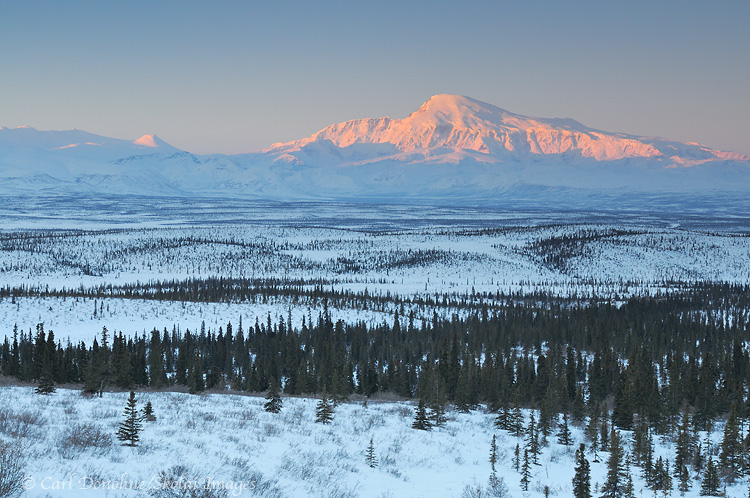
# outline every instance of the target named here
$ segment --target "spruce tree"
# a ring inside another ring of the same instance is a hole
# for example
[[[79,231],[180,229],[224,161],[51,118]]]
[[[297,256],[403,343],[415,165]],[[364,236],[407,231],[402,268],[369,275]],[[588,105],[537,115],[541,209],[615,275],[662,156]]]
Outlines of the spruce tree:
[[[563,413],[563,423],[560,425],[558,433],[558,443],[563,445],[568,446],[572,444],[571,439],[571,434],[569,428],[568,421],[568,417],[567,413]]]
[[[125,419],[119,428],[117,435],[118,439],[126,445],[136,447],[139,440],[139,434],[141,430],[141,422],[136,405],[137,401],[134,391],[131,391],[124,413]]]
[[[493,437],[491,443],[490,452],[490,456],[489,460],[491,464],[491,468],[493,474],[496,470],[495,468],[497,461],[497,450],[496,437],[493,433]]]
[[[623,492],[623,498],[635,498],[635,487],[633,481],[630,463],[630,457],[626,458],[625,472]]]
[[[575,424],[580,424],[584,421],[586,408],[582,390],[579,386],[572,402],[571,409],[571,415],[573,420]]]
[[[282,400],[279,393],[279,388],[278,384],[275,380],[274,383],[273,381],[265,399],[267,400],[264,406],[265,411],[271,413],[277,414],[281,412],[282,406]]]
[[[608,424],[606,416],[602,417],[600,431],[600,435],[599,439],[600,447],[601,451],[608,451],[608,447],[610,430]]]
[[[152,403],[149,400],[145,406],[144,410],[143,411],[143,420],[150,422],[152,422],[156,421],[156,417],[153,411]]]
[[[602,488],[603,493],[601,498],[621,498],[624,493],[624,484],[623,451],[621,446],[619,433],[613,427],[610,434],[609,441],[609,457],[607,463],[608,470],[606,482]]]
[[[377,459],[375,455],[373,439],[372,436],[365,454],[366,461],[367,465],[371,468],[375,468],[378,464]]]
[[[333,419],[333,415],[334,411],[333,406],[333,402],[328,395],[326,389],[324,389],[320,400],[317,405],[316,410],[316,417],[315,422],[317,423],[330,424]]]
[[[514,452],[513,465],[514,469],[518,472],[520,467],[520,447],[518,443],[517,442]]]
[[[721,444],[720,463],[720,467],[728,482],[731,483],[739,476],[742,466],[742,455],[743,451],[736,403],[733,403],[731,407],[724,431],[723,439]]]
[[[520,483],[523,491],[528,491],[529,486],[531,477],[530,463],[529,458],[529,452],[527,447],[524,451],[523,466],[522,464],[521,471],[522,477]]]
[[[680,491],[682,496],[691,489],[691,481],[690,474],[685,464],[679,467],[679,472],[678,476],[679,480],[678,490]]]
[[[699,473],[703,470],[705,462],[701,443],[698,443],[695,452],[693,459],[693,470]]]
[[[529,450],[529,452],[532,456],[532,460],[535,465],[539,465],[538,457],[541,452],[539,441],[538,432],[538,428],[535,422],[534,412],[532,409],[530,416],[530,420],[529,425],[527,431],[528,439],[528,443],[527,447]]]
[[[447,420],[445,414],[445,409],[443,405],[439,404],[433,404],[430,410],[428,417],[433,427],[438,427],[440,428],[445,427]]]
[[[692,462],[694,443],[691,431],[690,424],[689,407],[686,405],[683,411],[677,437],[674,464],[675,471],[679,478],[682,474],[682,470],[688,464]]]
[[[576,465],[574,471],[575,473],[572,481],[573,487],[574,498],[591,498],[590,477],[590,465],[585,456],[585,445],[581,444],[579,448],[575,453],[575,457]]]
[[[649,429],[645,419],[641,416],[639,416],[632,435],[633,439],[633,446],[632,444],[634,460],[636,465],[642,467],[647,453],[647,445],[649,445]]]
[[[424,399],[420,398],[417,406],[415,410],[415,417],[412,426],[412,428],[420,430],[424,430],[428,431],[432,429],[432,425],[427,415]]]
[[[672,489],[672,485],[671,476],[669,472],[669,461],[665,462],[660,455],[654,465],[650,478],[647,483],[649,488],[655,491],[667,491]]]
[[[720,482],[717,468],[713,461],[713,457],[709,456],[704,475],[701,484],[700,496],[719,496],[719,490]]]
[[[40,369],[39,381],[35,391],[37,394],[48,395],[55,392],[54,372],[54,360],[56,348],[54,342],[53,333],[50,329],[48,341],[43,342],[39,352],[42,355]],[[41,340],[44,341],[44,333],[41,331]]]
[[[514,406],[511,412],[511,419],[509,424],[511,428],[512,433],[517,437],[521,437],[523,433],[523,427],[524,417],[520,407],[518,399],[516,397],[515,401]]]
[[[495,425],[500,429],[505,430],[510,432],[511,430],[510,420],[512,419],[510,408],[507,402],[502,402],[495,420]]]
[[[494,472],[489,475],[488,485],[487,496],[492,497],[503,498],[509,496],[509,491],[502,477],[498,477]]]
[[[189,371],[188,379],[189,391],[190,394],[196,394],[205,391],[205,386],[203,374],[199,355],[196,353],[194,360],[193,365]]]
[[[43,367],[41,375],[37,386],[35,389],[35,394],[48,395],[54,393],[56,389],[55,386],[51,371],[44,367]]]

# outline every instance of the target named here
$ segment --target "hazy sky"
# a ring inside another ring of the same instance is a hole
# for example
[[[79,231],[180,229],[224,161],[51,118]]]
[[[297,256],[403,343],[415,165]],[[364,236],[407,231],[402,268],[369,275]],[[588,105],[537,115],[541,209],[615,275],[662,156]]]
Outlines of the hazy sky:
[[[30,125],[39,129],[81,129],[112,137],[133,139],[150,132],[176,146],[197,153],[254,151],[276,142],[305,137],[332,123],[363,117],[405,117],[431,96],[442,92],[466,95],[521,114],[539,117],[570,117],[594,128],[704,143],[719,148],[750,154],[750,1],[590,1],[586,2],[494,1],[263,1],[63,1],[5,0],[0,3],[0,126]]]

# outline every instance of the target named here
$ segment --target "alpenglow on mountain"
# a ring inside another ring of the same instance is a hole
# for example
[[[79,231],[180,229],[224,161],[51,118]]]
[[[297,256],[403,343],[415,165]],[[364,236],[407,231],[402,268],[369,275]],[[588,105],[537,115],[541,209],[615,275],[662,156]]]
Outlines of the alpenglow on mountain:
[[[8,194],[28,193],[65,194],[132,194],[162,196],[222,196],[278,200],[331,200],[369,202],[411,202],[456,205],[478,204],[509,205],[523,204],[565,208],[636,206],[651,204],[674,206],[686,202],[730,203],[746,211],[748,204],[745,193],[750,185],[750,157],[700,145],[596,130],[569,119],[528,118],[470,98],[452,95],[436,95],[404,119],[379,118],[359,119],[331,125],[305,139],[275,144],[259,152],[235,155],[195,155],[178,149],[149,134],[134,141],[112,139],[80,131],[37,131],[32,128],[0,129],[0,192]]]

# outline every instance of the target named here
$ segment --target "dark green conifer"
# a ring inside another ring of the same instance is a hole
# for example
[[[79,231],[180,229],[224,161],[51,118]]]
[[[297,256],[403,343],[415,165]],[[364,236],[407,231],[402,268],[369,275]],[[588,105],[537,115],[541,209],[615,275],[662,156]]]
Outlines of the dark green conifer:
[[[326,388],[324,389],[321,398],[318,403],[316,409],[316,417],[315,422],[317,423],[330,424],[333,419],[334,410],[333,403],[332,399],[328,396]]]
[[[196,353],[193,364],[189,371],[188,378],[189,394],[196,394],[205,391],[205,386],[203,374],[199,355]]]
[[[579,448],[575,453],[575,461],[576,463],[574,471],[575,473],[572,481],[574,498],[591,498],[590,477],[590,465],[585,456],[585,445],[581,444]]]
[[[369,467],[373,468],[377,467],[378,463],[375,454],[373,439],[372,436],[365,454],[366,462]]]
[[[737,405],[733,402],[724,430],[723,439],[721,444],[720,465],[723,474],[729,483],[733,483],[739,476],[742,469],[743,451],[739,422],[737,414]]]
[[[719,490],[720,482],[717,466],[714,463],[713,459],[710,455],[709,457],[701,484],[700,496],[720,496]]]
[[[606,481],[602,489],[603,493],[601,498],[620,498],[623,496],[625,483],[623,452],[620,440],[620,434],[612,427],[609,439],[609,457],[607,463],[608,470]]]
[[[124,413],[125,419],[119,428],[117,435],[118,439],[126,445],[134,447],[139,441],[139,434],[141,430],[141,420],[136,406],[137,400],[135,396],[135,392],[131,391]]]
[[[424,430],[428,431],[432,429],[432,424],[427,415],[426,408],[424,400],[421,397],[415,410],[415,417],[412,426],[412,428],[420,430]]]
[[[143,420],[150,422],[152,422],[156,421],[156,417],[153,410],[152,403],[148,401],[143,411]]]
[[[496,472],[495,466],[497,462],[497,452],[498,452],[496,440],[496,437],[493,433],[493,437],[491,443],[490,452],[490,456],[489,460],[491,464],[492,473]]]
[[[681,493],[683,495],[690,490],[691,486],[691,480],[689,470],[684,464],[679,467],[678,474],[679,482],[678,489]]]
[[[270,413],[279,414],[282,408],[282,400],[280,396],[278,383],[275,381],[271,383],[271,386],[267,394],[265,399],[267,400],[264,406],[265,411]]]
[[[571,438],[571,434],[569,428],[568,421],[568,417],[567,413],[563,413],[563,423],[559,425],[558,438],[558,442],[563,445],[568,446],[572,444]]]
[[[521,475],[522,475],[520,483],[523,491],[528,491],[529,486],[531,478],[531,471],[529,457],[529,452],[527,447],[524,451],[524,455],[523,462],[521,469]]]

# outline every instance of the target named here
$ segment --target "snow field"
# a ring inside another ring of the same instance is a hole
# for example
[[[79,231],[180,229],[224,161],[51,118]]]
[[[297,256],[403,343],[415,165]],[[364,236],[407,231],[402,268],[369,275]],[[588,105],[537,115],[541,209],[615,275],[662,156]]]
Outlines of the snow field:
[[[466,414],[448,410],[446,427],[427,432],[411,429],[415,405],[410,402],[344,402],[337,407],[331,425],[314,423],[316,399],[284,398],[281,414],[266,413],[263,409],[264,398],[232,394],[192,395],[174,392],[137,392],[139,409],[150,400],[158,420],[144,423],[139,447],[123,447],[114,437],[122,417],[128,393],[104,393],[103,398],[85,398],[76,390],[61,389],[49,396],[35,395],[31,387],[1,387],[0,392],[3,402],[0,411],[0,437],[6,441],[14,433],[24,433],[20,440],[28,482],[24,497],[106,497],[157,496],[165,471],[182,473],[184,479],[225,483],[227,496],[416,497],[461,497],[467,487],[486,487],[490,473],[489,450],[493,433],[497,436],[498,452],[497,475],[502,478],[510,496],[542,496],[547,485],[551,496],[571,496],[575,449],[583,439],[582,428],[571,426],[574,445],[562,447],[551,434],[537,464],[532,466],[533,477],[528,492],[520,491],[520,474],[513,469],[514,448],[518,442],[523,455],[524,441],[494,427],[494,414],[481,410]],[[597,464],[590,453],[592,491],[599,490],[606,477],[606,452],[600,452]],[[70,442],[75,428],[83,427],[99,435],[99,444],[74,444]],[[667,438],[657,436],[654,457],[674,458],[674,443]],[[364,453],[372,437],[378,464],[377,468],[367,467]],[[632,470],[637,496],[649,494],[636,466]],[[742,482],[727,488],[730,496],[745,496]],[[720,423],[712,435],[716,455],[722,429]],[[696,480],[686,496],[697,497],[701,485]],[[632,436],[628,431],[621,432],[626,451]],[[70,485],[65,489],[50,489],[54,486]],[[530,412],[523,410],[527,423]]]

